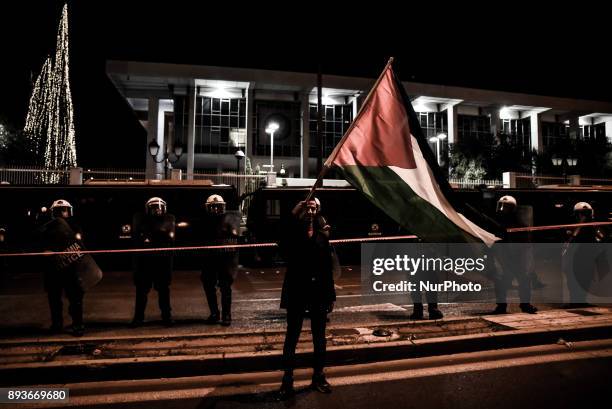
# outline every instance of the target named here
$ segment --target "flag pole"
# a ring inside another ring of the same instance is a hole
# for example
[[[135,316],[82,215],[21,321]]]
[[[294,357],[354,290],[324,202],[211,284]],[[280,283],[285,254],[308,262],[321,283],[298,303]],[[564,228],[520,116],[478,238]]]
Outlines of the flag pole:
[[[387,71],[394,61],[394,57],[390,57],[385,67],[371,89],[359,110],[357,115],[353,120],[351,124],[324,164],[317,178],[305,200],[308,201],[312,198],[318,185],[321,184],[324,176],[331,167],[331,163],[334,161],[346,139],[353,129],[358,119],[361,115],[364,109],[368,104],[375,90],[381,81]]]

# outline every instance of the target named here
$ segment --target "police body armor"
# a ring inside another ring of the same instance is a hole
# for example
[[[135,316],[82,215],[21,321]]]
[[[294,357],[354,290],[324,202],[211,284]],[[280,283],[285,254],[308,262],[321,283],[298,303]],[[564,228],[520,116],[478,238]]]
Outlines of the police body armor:
[[[221,246],[238,244],[238,240],[240,225],[240,218],[239,214],[232,212],[228,212],[217,216],[211,215],[207,216],[207,221],[202,232],[204,237],[205,245],[212,245]],[[204,265],[205,270],[208,264],[212,264],[215,267],[224,270],[234,276],[236,272],[236,268],[238,264],[238,253],[236,248],[223,248],[219,249],[208,250],[205,254]]]
[[[139,248],[159,248],[170,247],[174,244],[175,238],[175,216],[171,214],[167,214],[160,216],[156,216],[139,214],[134,217],[134,235],[135,245]],[[136,266],[135,271],[135,284],[138,285],[142,281],[147,282],[153,280],[163,285],[169,285],[171,280],[171,274],[173,266],[173,259],[172,252],[168,251],[157,251],[159,252],[143,253],[138,254],[135,259]]]

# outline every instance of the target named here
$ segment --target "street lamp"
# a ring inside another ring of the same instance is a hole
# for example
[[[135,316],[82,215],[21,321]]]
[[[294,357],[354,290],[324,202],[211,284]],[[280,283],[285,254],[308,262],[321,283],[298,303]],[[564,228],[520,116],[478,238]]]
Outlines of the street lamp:
[[[439,165],[441,164],[440,149],[440,140],[444,140],[448,137],[445,133],[441,133],[436,136],[433,136],[429,138],[429,142],[434,143],[436,143],[437,160]]]
[[[567,182],[567,169],[575,167],[577,164],[577,158],[572,157],[568,156],[564,157],[557,156],[553,156],[551,159],[553,166],[558,167],[562,167],[562,173],[564,184]]]
[[[240,149],[235,152],[235,157],[237,161],[237,164],[236,173],[239,174],[240,166],[240,161],[245,157],[245,153],[241,150]]]
[[[176,163],[179,160],[183,153],[183,148],[181,144],[176,144],[173,148],[172,153],[167,150],[163,153],[163,158],[158,161],[157,158],[160,148],[159,144],[154,138],[148,145],[149,154],[151,155],[155,163],[160,163],[164,162],[164,174],[167,179],[168,170],[172,168],[172,164]],[[170,159],[170,154],[175,156],[174,160]]]
[[[271,149],[270,164],[271,168],[270,169],[271,173],[273,170],[273,166],[274,140],[274,134],[279,128],[279,127],[278,123],[274,122],[270,122],[266,128],[265,131],[266,133],[270,134],[270,145]]]

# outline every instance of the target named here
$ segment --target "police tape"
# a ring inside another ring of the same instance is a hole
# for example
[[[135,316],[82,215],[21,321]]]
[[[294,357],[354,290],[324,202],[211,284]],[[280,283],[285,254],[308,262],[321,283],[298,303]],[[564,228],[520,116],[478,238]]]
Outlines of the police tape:
[[[107,254],[140,253],[177,252],[184,251],[211,250],[260,248],[267,248],[278,247],[278,243],[271,242],[267,243],[252,243],[246,244],[224,245],[193,246],[171,247],[147,248],[124,249],[85,250],[75,251],[54,251],[32,252],[8,253],[0,253],[1,257],[47,256],[78,254]],[[535,231],[556,230],[566,228],[576,228],[580,227],[612,225],[612,222],[589,222],[584,223],[553,225],[511,228],[505,229],[509,233],[530,232]],[[329,241],[331,245],[340,244],[361,243],[382,241],[405,240],[419,239],[417,235],[402,235],[400,236],[391,236],[369,237],[342,239],[334,239]]]
[[[612,225],[612,222],[590,222],[586,223],[565,224],[557,225],[538,226],[509,228],[505,230],[509,233],[528,232],[536,231],[557,230],[567,228],[573,228],[593,226],[597,226]]]
[[[51,251],[18,253],[0,253],[1,257],[34,256],[52,256],[78,254],[80,255],[89,254],[98,254],[141,253],[150,253],[180,251],[209,250],[233,249],[258,248],[267,248],[278,247],[278,243],[271,242],[269,243],[252,243],[246,244],[224,245],[194,246],[170,247],[148,248],[124,249],[88,250],[70,251]],[[331,245],[364,242],[389,241],[396,240],[417,239],[416,235],[406,235],[402,236],[390,236],[329,240]]]

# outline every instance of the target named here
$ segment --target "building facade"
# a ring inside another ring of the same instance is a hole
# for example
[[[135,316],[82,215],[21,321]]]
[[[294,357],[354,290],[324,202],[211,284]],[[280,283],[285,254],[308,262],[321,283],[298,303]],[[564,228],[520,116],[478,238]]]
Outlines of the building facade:
[[[196,172],[235,171],[237,166],[235,154],[239,149],[246,154],[253,169],[268,170],[270,165],[278,172],[283,167],[289,177],[315,177],[319,147],[318,141],[317,76],[312,74],[236,68],[119,61],[108,61],[107,74],[147,129],[147,140],[142,142],[143,150],[148,151],[149,142],[156,140],[162,151],[172,152],[174,146],[182,145],[184,153],[174,167],[182,168],[188,179]],[[409,82],[403,82],[425,133],[442,163],[450,145],[469,138],[488,143],[493,138],[504,138],[528,151],[543,152],[562,140],[586,138],[612,139],[612,103]],[[328,155],[350,125],[375,79],[323,75],[321,132],[324,157]],[[156,163],[147,152],[147,173],[150,178],[162,177],[164,164]],[[279,125],[273,134],[267,127],[272,123]]]

